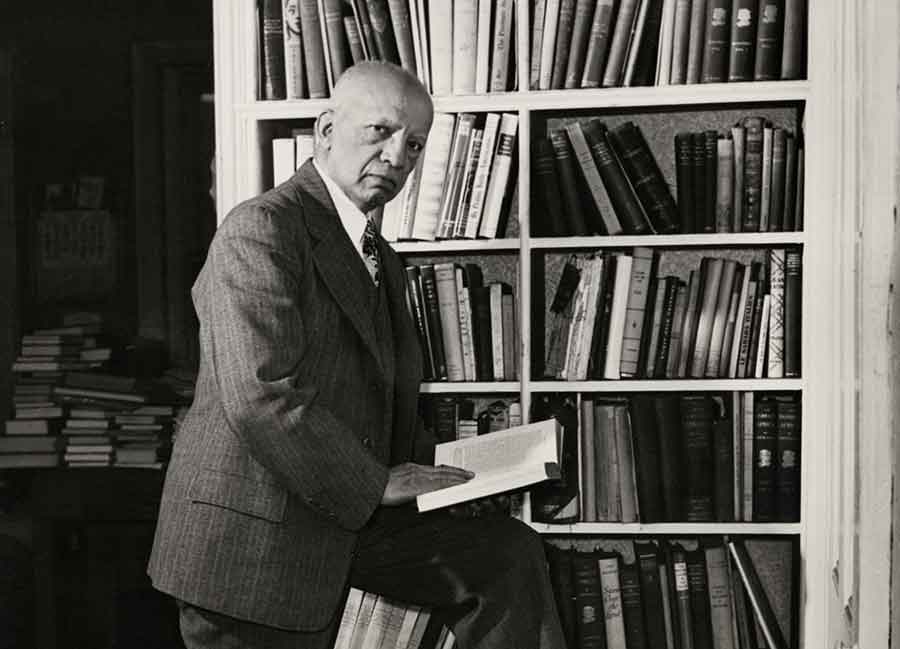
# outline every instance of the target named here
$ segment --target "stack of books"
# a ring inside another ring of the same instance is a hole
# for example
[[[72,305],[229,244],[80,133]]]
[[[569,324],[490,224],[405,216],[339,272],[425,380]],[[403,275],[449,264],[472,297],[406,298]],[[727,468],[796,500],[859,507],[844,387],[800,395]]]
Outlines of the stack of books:
[[[532,90],[665,85],[799,79],[805,77],[806,4],[804,0],[600,0],[537,0],[533,17],[529,85]]]
[[[260,98],[270,100],[328,97],[335,82],[347,67],[363,60],[384,60],[400,65],[418,78],[435,95],[477,94],[512,90],[516,88],[515,33],[515,2],[511,0],[459,0],[453,3],[421,0],[302,0],[282,4],[282,0],[260,0],[257,11],[260,28]]]
[[[393,649],[449,649],[454,645],[446,643],[447,628],[437,622],[428,609],[403,603],[356,588],[351,588],[346,600],[333,649],[349,649],[357,647],[381,647]]]

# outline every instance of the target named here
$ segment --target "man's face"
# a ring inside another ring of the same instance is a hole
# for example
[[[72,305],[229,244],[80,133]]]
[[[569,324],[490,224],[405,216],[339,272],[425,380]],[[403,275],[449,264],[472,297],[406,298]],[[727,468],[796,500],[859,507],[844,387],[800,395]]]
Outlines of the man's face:
[[[360,83],[358,100],[344,101],[330,116],[330,126],[326,126],[322,133],[328,148],[325,164],[330,176],[362,211],[366,212],[389,201],[398,194],[423,151],[432,120],[432,110],[429,102],[417,92],[409,92],[400,81],[391,79]]]

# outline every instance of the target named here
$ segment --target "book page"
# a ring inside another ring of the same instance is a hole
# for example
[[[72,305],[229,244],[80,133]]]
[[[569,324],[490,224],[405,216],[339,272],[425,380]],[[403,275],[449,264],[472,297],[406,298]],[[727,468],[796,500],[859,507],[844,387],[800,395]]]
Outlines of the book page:
[[[491,473],[512,471],[518,468],[558,461],[557,450],[557,424],[555,420],[547,420],[465,439],[438,444],[435,450],[435,465],[442,464],[459,467],[473,472],[478,476]]]

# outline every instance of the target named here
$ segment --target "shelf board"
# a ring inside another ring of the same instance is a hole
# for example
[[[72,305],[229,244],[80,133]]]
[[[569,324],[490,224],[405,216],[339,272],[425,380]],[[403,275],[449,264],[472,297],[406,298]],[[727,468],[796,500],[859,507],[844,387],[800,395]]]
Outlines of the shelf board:
[[[565,525],[553,525],[531,522],[530,526],[538,532],[544,534],[573,535],[577,534],[632,535],[686,535],[691,536],[709,534],[721,535],[726,534],[738,535],[751,534],[784,535],[795,535],[801,533],[801,523],[658,523],[652,524],[607,522],[601,523],[581,523]]]
[[[530,392],[658,392],[681,391],[695,392],[702,391],[778,391],[801,390],[803,386],[803,379],[722,379],[662,379],[650,380],[642,379],[634,380],[630,379],[593,381],[532,381],[529,386]]]
[[[506,381],[504,382],[423,382],[420,387],[420,393],[431,394],[464,393],[519,393],[521,385],[519,381]]]
[[[426,254],[459,252],[519,251],[520,240],[516,238],[504,238],[500,239],[461,239],[430,241],[404,241],[391,243],[392,248],[398,253],[407,254]]]
[[[804,244],[804,232],[766,232],[764,233],[718,233],[698,234],[591,236],[569,237],[536,237],[530,239],[530,249],[537,250],[593,248],[622,248],[639,246],[652,247],[726,247],[749,246],[794,245]]]
[[[724,83],[642,87],[510,92],[468,95],[433,97],[436,112],[545,111],[671,106],[680,111],[690,110],[689,106],[708,105],[807,101],[810,95],[809,81],[774,81],[768,82]],[[317,117],[329,104],[328,98],[299,100],[256,101],[235,105],[236,111],[244,117],[257,120],[308,119]]]

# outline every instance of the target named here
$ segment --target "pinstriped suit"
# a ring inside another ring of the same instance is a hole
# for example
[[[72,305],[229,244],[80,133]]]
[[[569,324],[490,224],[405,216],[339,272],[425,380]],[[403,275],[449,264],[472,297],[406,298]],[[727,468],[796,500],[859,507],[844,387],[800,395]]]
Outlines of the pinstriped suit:
[[[155,587],[185,602],[181,620],[196,647],[327,647],[347,584],[443,610],[463,647],[562,647],[538,536],[515,520],[455,519],[439,511],[419,516],[411,507],[379,508],[391,465],[412,460],[418,427],[415,409],[422,367],[416,335],[405,305],[402,265],[394,252],[379,238],[382,282],[377,290],[338,218],[325,185],[309,161],[288,182],[235,208],[218,230],[192,294],[200,322],[201,361],[194,404],[179,431],[165,483],[157,529],[148,570]]]

